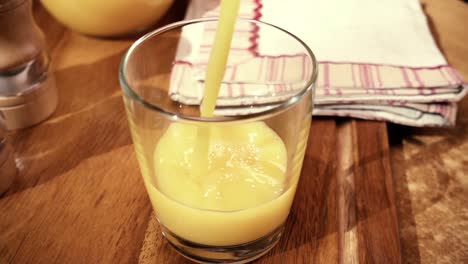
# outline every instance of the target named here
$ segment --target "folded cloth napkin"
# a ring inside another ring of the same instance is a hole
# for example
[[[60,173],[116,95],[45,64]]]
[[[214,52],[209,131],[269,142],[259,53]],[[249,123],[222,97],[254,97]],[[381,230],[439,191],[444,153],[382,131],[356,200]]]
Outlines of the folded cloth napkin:
[[[445,126],[454,124],[456,115],[456,102],[462,98],[468,90],[462,77],[455,69],[449,66],[433,40],[424,14],[418,0],[354,0],[350,1],[332,0],[291,0],[286,3],[280,0],[241,0],[240,16],[265,21],[286,29],[299,37],[311,47],[319,61],[319,75],[317,83],[314,114],[319,115],[356,117],[366,119],[381,120],[413,126]],[[293,46],[286,55],[280,44],[267,41],[269,32],[249,24],[249,28],[236,27],[236,37],[233,41],[229,62],[221,88],[217,104],[224,107],[216,110],[217,114],[233,115],[249,111],[238,106],[258,103],[267,108],[272,107],[288,98],[302,87],[284,85],[283,69],[306,62]],[[170,98],[185,104],[199,104],[203,95],[204,75],[208,59],[212,36],[216,32],[214,27],[201,27],[183,31],[182,35],[190,44],[191,49],[189,53],[179,47],[171,78]],[[186,15],[186,19],[217,16],[219,12],[219,0],[192,0]],[[247,73],[263,83],[239,82],[238,76],[245,78]],[[303,64],[301,68],[306,69],[311,66]],[[276,96],[270,95],[273,88]],[[282,56],[277,56],[278,52],[282,52]]]

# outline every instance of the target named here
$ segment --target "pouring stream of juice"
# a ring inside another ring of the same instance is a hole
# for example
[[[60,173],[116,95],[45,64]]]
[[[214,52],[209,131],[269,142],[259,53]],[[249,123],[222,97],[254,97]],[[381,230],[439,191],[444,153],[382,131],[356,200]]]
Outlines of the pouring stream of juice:
[[[207,67],[205,82],[205,88],[204,95],[201,107],[201,117],[212,117],[213,115],[222,80],[225,72],[228,57],[233,35],[235,24],[239,9],[240,1],[238,0],[222,0],[221,5],[221,11],[218,26],[210,56],[209,63]]]
[[[239,10],[240,4],[240,0],[221,0],[221,10],[217,30],[211,52],[206,72],[204,95],[203,98],[200,111],[202,117],[212,117],[215,109],[216,103],[226,67],[234,31],[236,20]],[[200,126],[197,132],[197,142],[195,147],[194,164],[194,175],[198,178],[206,174],[208,169],[208,162],[210,131],[209,127]]]

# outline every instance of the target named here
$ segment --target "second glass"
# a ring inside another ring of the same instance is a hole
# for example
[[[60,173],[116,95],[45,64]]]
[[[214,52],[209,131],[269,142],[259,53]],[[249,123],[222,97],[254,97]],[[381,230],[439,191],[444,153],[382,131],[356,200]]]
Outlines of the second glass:
[[[251,20],[238,20],[225,76],[216,108],[216,115],[212,118],[201,117],[198,108],[203,92],[204,61],[211,47],[202,43],[212,43],[214,34],[205,33],[217,26],[217,21],[212,18],[174,23],[148,34],[136,42],[125,55],[120,68],[120,80],[124,95],[124,99],[137,156],[146,187],[163,234],[179,253],[192,260],[204,263],[245,263],[261,256],[274,246],[280,238],[296,191],[308,138],[313,104],[314,86],[317,75],[317,65],[313,53],[301,40],[284,30],[268,24]],[[261,55],[257,49],[261,42],[279,43],[273,54]],[[255,42],[246,50],[236,48],[235,41],[241,42],[249,32],[255,34]],[[203,41],[195,44],[193,34],[203,34]]]

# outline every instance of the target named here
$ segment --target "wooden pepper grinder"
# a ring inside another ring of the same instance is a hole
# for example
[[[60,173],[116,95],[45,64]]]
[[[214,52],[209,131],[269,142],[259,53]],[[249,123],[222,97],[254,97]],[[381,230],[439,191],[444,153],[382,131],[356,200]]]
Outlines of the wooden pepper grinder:
[[[53,76],[49,71],[49,59],[45,49],[45,43],[42,33],[35,23],[32,14],[32,0],[0,0],[0,124],[10,130],[24,128],[41,122],[53,113],[57,104],[57,95]]]

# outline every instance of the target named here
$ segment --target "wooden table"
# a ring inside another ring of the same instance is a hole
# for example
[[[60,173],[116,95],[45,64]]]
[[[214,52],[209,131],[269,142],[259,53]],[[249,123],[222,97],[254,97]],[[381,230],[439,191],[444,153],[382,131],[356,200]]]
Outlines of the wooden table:
[[[406,263],[468,263],[468,157],[468,96],[459,103],[457,123],[456,127],[448,129],[413,129],[395,126],[389,126],[391,149],[392,170],[397,196],[397,207],[401,240],[402,255]],[[423,0],[423,7],[428,16],[429,23],[437,43],[449,62],[468,80],[468,4],[458,0]]]
[[[38,23],[46,34],[59,93],[59,105],[55,114],[45,122],[35,127],[10,134],[10,140],[15,150],[19,174],[11,190],[0,198],[0,263],[137,263],[152,209],[140,176],[128,128],[117,77],[118,64],[124,52],[135,39],[99,39],[82,36],[67,29],[55,22],[39,4],[34,9]],[[401,251],[390,158],[396,152],[389,148],[386,123],[377,122],[325,119],[316,119],[313,124],[299,189],[286,229],[285,235],[275,249],[259,260],[260,263],[401,263]],[[155,248],[155,263],[189,263],[177,255],[164,241],[160,240]],[[180,19],[186,2],[179,0],[161,24]],[[427,6],[438,5],[450,11],[459,12],[458,8],[465,12],[468,8],[451,0],[444,4],[426,0]],[[452,62],[468,77],[468,65],[466,59]],[[411,245],[413,241],[405,241],[408,235],[401,243]]]

